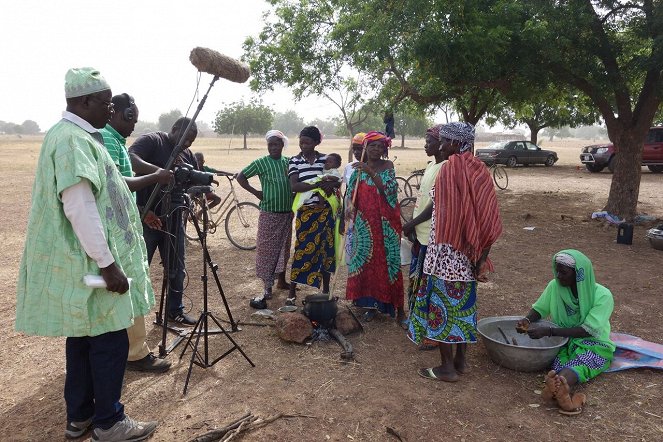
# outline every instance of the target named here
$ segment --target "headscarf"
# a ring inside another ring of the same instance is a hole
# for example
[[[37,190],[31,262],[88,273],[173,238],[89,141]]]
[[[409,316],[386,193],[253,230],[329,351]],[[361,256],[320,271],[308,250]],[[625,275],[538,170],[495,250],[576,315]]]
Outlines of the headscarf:
[[[475,129],[473,125],[465,122],[453,122],[451,123],[439,125],[438,134],[438,139],[445,138],[452,140],[461,141],[460,153],[463,153],[472,149],[475,137]]]
[[[360,132],[356,134],[355,134],[351,142],[353,144],[359,144],[363,145],[363,144],[365,137],[366,134],[364,132]]]
[[[94,94],[95,93],[111,89],[108,83],[104,78],[99,71],[91,67],[83,67],[81,68],[73,68],[68,70],[65,76],[65,84],[64,86],[66,98],[71,98]]]
[[[443,124],[439,124],[434,126],[427,129],[426,131],[426,135],[430,135],[439,141],[440,139],[440,129],[442,125]]]
[[[287,148],[288,144],[288,138],[281,131],[273,129],[274,130],[269,130],[265,135],[265,139],[268,143],[269,142],[269,138],[275,137],[279,138],[283,141],[284,147],[285,148]]]
[[[570,268],[575,269],[576,262],[574,258],[569,254],[564,252],[559,252],[559,253],[555,255],[555,262]]]
[[[391,148],[391,139],[383,133],[378,131],[371,131],[366,133],[364,137],[363,143],[365,148],[369,144],[374,141],[381,141],[383,144],[385,156],[387,153],[390,146]]]
[[[314,140],[317,146],[321,143],[322,139],[322,135],[320,131],[317,127],[313,126],[307,126],[301,130],[299,135],[300,137],[305,136],[310,138]]]
[[[604,343],[614,351],[614,345],[610,340],[610,324],[609,320],[614,307],[614,302],[611,292],[605,287],[595,282],[595,276],[592,264],[588,257],[579,251],[571,249],[559,251],[552,259],[553,273],[555,277],[548,285],[537,301],[532,306],[543,318],[550,317],[554,323],[561,327],[568,328],[580,326],[594,338]],[[559,256],[568,255],[574,260],[574,267],[576,274],[576,284],[578,299],[574,297],[570,288],[561,285],[556,277],[556,265]],[[586,338],[575,338],[581,340]]]

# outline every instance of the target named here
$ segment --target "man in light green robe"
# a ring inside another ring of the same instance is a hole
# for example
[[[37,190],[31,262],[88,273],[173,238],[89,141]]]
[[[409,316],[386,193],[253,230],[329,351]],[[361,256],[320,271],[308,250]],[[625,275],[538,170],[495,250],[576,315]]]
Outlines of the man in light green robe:
[[[81,436],[94,426],[93,440],[117,440],[117,434],[139,437],[151,434],[156,428],[156,422],[139,423],[127,417],[120,399],[128,348],[126,328],[132,325],[134,316],[146,314],[154,304],[154,296],[148,276],[146,253],[139,216],[128,188],[105,148],[97,129],[103,127],[112,113],[111,90],[99,72],[91,68],[77,68],[68,70],[65,80],[67,107],[62,120],[50,129],[44,139],[37,166],[25,244],[17,285],[16,330],[32,335],[66,337],[66,362],[65,399],[67,407],[67,426],[64,435],[70,438]],[[84,283],[85,275],[101,275],[107,288],[91,288]]]

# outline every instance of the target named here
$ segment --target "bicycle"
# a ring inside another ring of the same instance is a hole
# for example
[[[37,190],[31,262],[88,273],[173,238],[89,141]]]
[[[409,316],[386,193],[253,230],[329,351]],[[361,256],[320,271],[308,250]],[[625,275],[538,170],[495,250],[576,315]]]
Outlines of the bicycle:
[[[506,168],[502,165],[499,165],[495,163],[490,163],[492,164],[487,164],[488,169],[489,167],[489,172],[492,176],[495,184],[499,189],[504,190],[508,187],[509,180]]]
[[[417,198],[413,197],[406,197],[401,199],[399,203],[400,207],[400,214],[403,225],[404,224],[412,220],[413,216],[413,212],[416,204]]]
[[[217,172],[216,175],[226,177],[230,185],[230,190],[221,203],[212,208],[208,208],[205,193],[199,190],[191,195],[191,206],[192,212],[197,219],[203,231],[210,234],[214,233],[223,220],[227,239],[236,247],[242,250],[252,250],[256,248],[257,231],[259,214],[260,210],[258,205],[249,201],[239,202],[234,186],[235,174],[224,172]],[[192,220],[187,216],[185,223],[185,235],[189,240],[198,241],[198,237]]]
[[[410,176],[406,180],[409,190],[409,194],[406,196],[413,197],[418,195],[421,183],[421,180],[424,174],[425,169],[419,169],[411,172]]]
[[[395,179],[397,181],[398,185],[398,194],[397,198],[400,202],[403,198],[410,196],[412,196],[412,190],[410,186],[405,178],[401,176],[396,176]]]

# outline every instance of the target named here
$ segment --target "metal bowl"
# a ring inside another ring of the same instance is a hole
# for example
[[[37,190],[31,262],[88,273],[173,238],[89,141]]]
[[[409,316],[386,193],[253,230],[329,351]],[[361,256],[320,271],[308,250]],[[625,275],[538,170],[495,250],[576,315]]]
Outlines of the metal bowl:
[[[569,340],[565,337],[546,337],[539,339],[530,339],[527,334],[520,334],[514,329],[518,320],[522,319],[522,316],[501,316],[480,319],[477,324],[478,333],[482,336],[482,340],[491,359],[497,364],[510,369],[523,372],[541,371],[549,368],[559,351]],[[556,327],[556,325],[548,321],[540,320],[533,324],[532,327]],[[502,336],[501,330],[507,339]]]
[[[657,250],[663,250],[663,230],[657,229],[650,229],[647,233],[647,237],[649,241],[651,247]]]

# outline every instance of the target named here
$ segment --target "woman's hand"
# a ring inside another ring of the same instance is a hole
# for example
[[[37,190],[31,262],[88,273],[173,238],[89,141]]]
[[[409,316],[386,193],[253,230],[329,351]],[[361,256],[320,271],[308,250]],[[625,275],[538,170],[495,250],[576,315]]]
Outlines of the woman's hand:
[[[409,238],[412,233],[414,232],[415,226],[413,220],[411,220],[407,222],[402,226],[402,229],[404,236]]]
[[[367,163],[359,162],[357,162],[353,164],[353,168],[364,172],[370,176],[373,177],[377,174],[376,173],[371,167],[369,167]]]
[[[517,332],[522,334],[527,333],[528,330],[530,326],[530,320],[525,317],[524,317],[518,321],[517,322],[515,327]]]
[[[552,328],[550,327],[537,327],[529,329],[527,331],[528,336],[532,339],[540,339],[540,338],[552,336]]]
[[[482,257],[475,263],[473,272],[475,279],[480,282],[488,282],[488,270],[486,267],[486,258]]]

